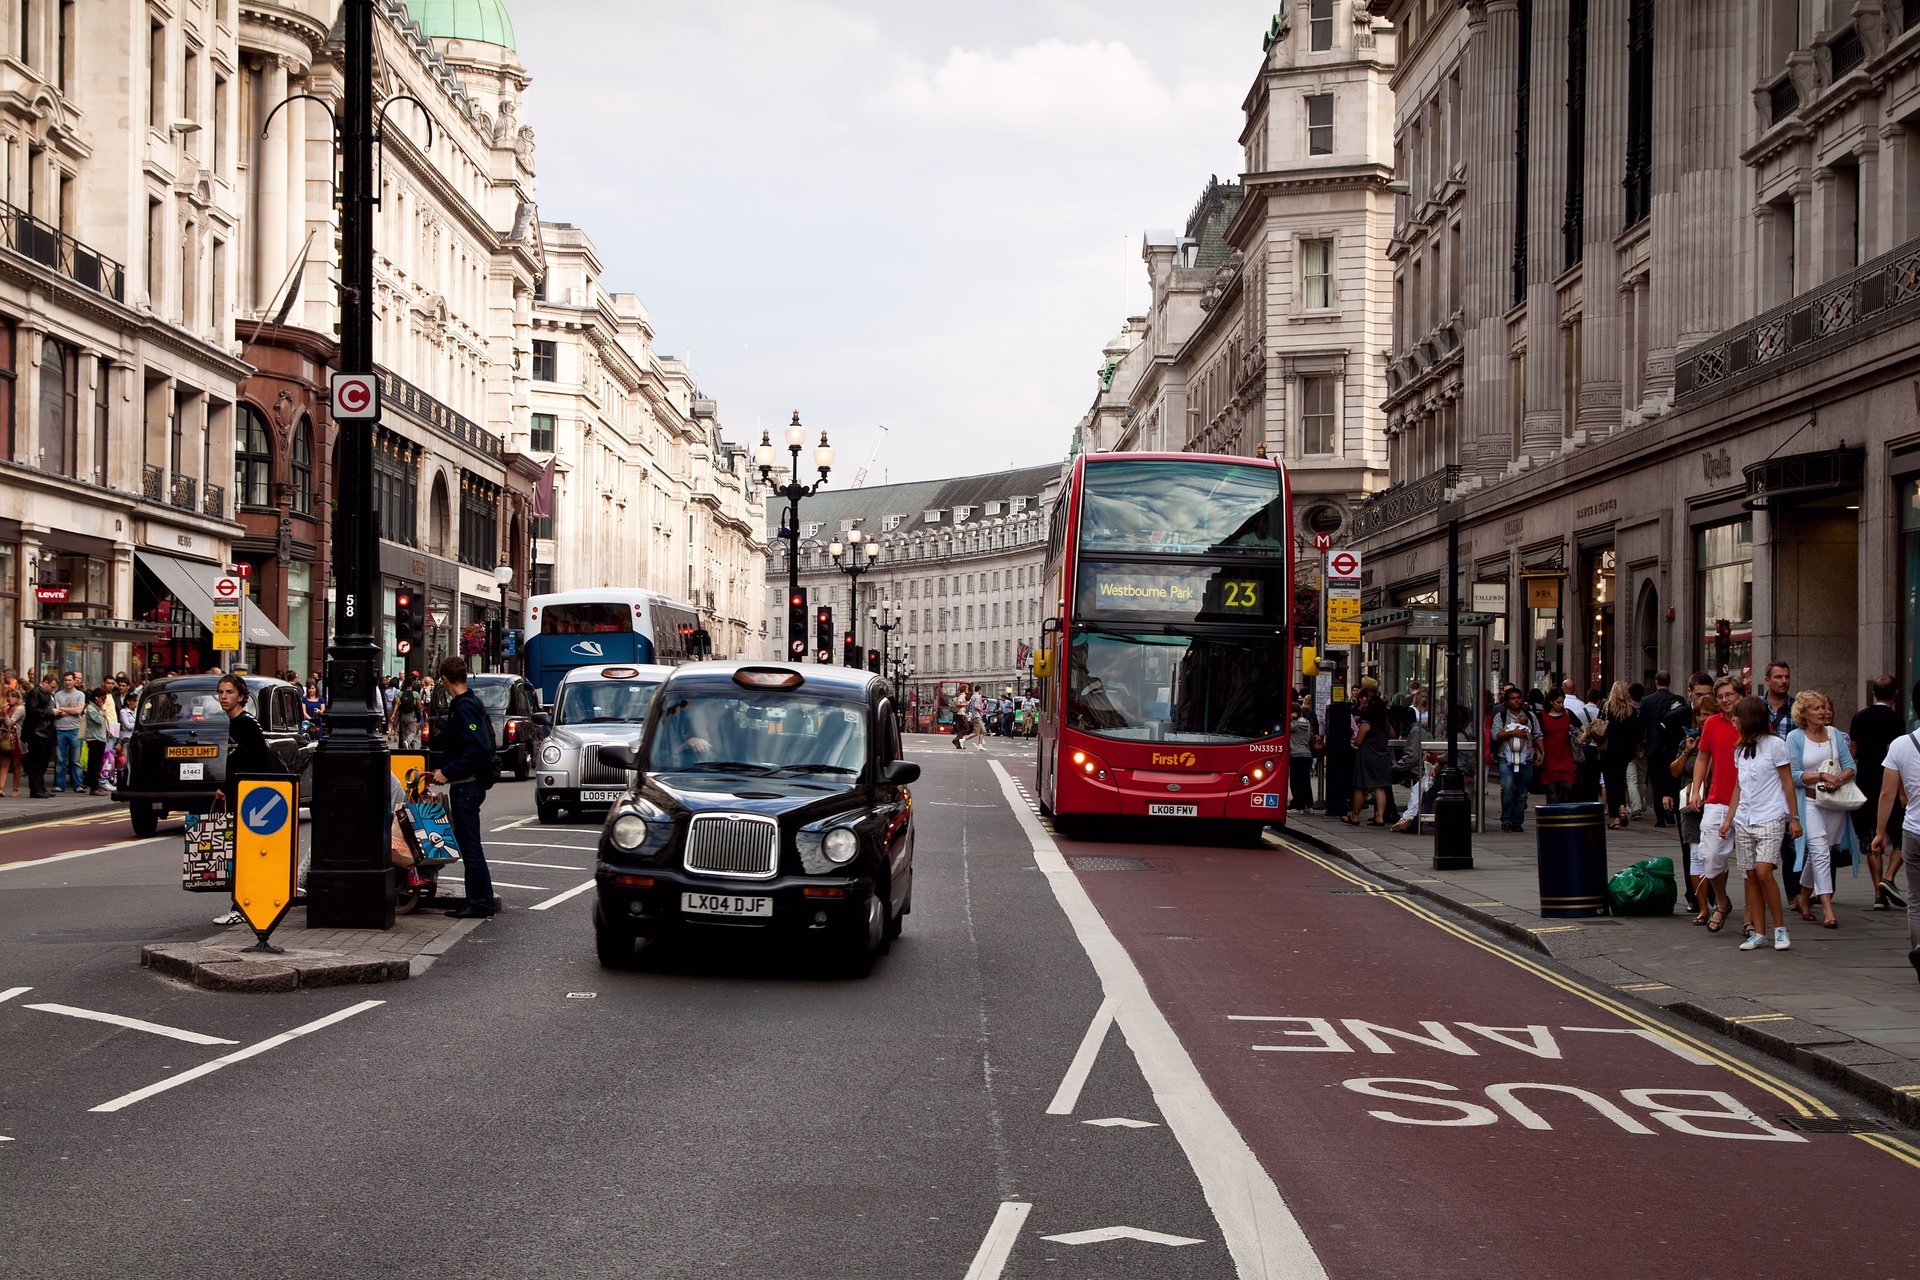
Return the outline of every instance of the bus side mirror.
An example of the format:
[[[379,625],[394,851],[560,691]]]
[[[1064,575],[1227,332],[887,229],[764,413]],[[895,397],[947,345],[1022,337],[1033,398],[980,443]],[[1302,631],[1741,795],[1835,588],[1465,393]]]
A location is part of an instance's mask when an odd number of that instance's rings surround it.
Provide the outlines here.
[[[1043,649],[1035,653],[1033,660],[1033,675],[1038,679],[1047,679],[1052,677],[1054,673],[1054,652],[1050,649]]]
[[[1319,671],[1319,666],[1317,650],[1314,646],[1302,646],[1300,650],[1300,664],[1302,675],[1309,677],[1317,675]]]

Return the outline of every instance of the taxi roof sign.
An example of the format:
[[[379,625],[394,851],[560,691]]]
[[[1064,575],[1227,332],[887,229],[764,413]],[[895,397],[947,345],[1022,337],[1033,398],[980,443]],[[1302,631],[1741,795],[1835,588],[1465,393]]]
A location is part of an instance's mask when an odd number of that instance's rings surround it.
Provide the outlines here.
[[[734,682],[746,688],[769,689],[789,689],[799,687],[804,681],[803,674],[790,668],[756,667],[746,667],[736,671],[733,676]]]

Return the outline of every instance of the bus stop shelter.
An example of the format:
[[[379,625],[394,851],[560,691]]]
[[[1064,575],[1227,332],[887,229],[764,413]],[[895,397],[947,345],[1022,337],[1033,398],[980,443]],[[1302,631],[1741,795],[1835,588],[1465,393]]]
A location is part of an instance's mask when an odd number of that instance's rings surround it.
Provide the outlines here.
[[[1490,673],[1486,665],[1488,631],[1497,619],[1493,614],[1462,611],[1458,616],[1460,651],[1458,691],[1448,688],[1448,613],[1442,608],[1392,608],[1372,610],[1362,616],[1363,662],[1378,681],[1382,695],[1391,703],[1417,686],[1428,693],[1427,724],[1420,728],[1422,750],[1445,754],[1448,736],[1445,709],[1454,706],[1460,716],[1459,745],[1472,796],[1475,830],[1484,830],[1487,788],[1486,733]],[[1395,750],[1404,750],[1405,738]]]

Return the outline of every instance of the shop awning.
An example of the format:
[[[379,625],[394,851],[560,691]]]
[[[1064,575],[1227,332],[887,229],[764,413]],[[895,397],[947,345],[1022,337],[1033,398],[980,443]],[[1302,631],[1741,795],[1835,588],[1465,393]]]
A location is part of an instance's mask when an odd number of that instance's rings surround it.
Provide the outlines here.
[[[220,567],[205,562],[188,560],[140,549],[135,555],[209,631],[213,626],[215,585],[225,574]],[[293,643],[258,607],[251,599],[243,596],[241,603],[241,625],[245,644],[267,648],[291,648]]]
[[[133,619],[87,617],[70,618],[28,619],[24,625],[42,635],[69,636],[109,643],[146,643],[171,637],[176,629],[172,624]]]

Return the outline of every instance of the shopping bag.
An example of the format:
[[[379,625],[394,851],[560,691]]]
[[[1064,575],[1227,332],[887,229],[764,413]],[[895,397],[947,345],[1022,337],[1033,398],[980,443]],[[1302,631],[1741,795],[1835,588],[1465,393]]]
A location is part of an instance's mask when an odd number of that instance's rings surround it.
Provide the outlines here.
[[[1668,857],[1658,857],[1635,863],[1615,874],[1609,882],[1608,887],[1614,915],[1666,915],[1672,913],[1677,897],[1673,860]]]
[[[224,795],[217,795],[214,809],[201,814],[189,814],[185,816],[182,876],[184,890],[200,892],[231,892],[235,851],[235,814],[225,806]]]
[[[450,817],[443,802],[435,798],[410,802],[403,806],[406,823],[403,829],[408,837],[408,842],[418,864],[425,866],[444,865],[459,860],[460,854]]]

